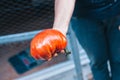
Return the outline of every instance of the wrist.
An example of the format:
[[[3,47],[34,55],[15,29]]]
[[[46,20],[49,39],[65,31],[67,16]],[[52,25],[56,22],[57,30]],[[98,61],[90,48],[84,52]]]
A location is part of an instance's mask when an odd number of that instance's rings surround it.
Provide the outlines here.
[[[68,27],[69,26],[60,26],[56,27],[58,26],[53,26],[53,29],[60,31],[62,34],[66,36],[67,31]]]

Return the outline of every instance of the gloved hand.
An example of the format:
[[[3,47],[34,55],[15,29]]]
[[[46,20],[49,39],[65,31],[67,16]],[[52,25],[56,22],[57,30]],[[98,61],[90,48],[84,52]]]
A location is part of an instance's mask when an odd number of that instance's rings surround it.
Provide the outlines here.
[[[59,31],[54,29],[46,29],[42,31],[35,36],[32,40],[30,46],[30,50],[32,57],[34,57],[36,59],[48,60],[52,59],[52,57],[56,54],[54,53],[59,53],[60,51],[65,49],[67,44],[67,40],[65,36]]]

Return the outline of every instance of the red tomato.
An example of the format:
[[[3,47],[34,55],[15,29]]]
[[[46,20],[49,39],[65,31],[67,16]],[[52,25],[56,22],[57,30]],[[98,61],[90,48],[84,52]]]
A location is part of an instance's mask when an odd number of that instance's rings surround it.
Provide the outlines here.
[[[52,29],[46,29],[42,31],[35,36],[32,40],[30,46],[30,50],[32,57],[34,57],[36,59],[49,60],[53,57],[56,52],[60,52],[62,50],[66,48],[67,42],[66,38],[60,31]]]

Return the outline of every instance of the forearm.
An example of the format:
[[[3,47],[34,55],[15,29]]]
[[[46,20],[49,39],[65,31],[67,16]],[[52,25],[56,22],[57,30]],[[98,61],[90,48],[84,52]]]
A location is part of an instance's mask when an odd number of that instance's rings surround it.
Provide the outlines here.
[[[60,31],[65,35],[68,29],[69,23],[74,9],[75,1],[76,0],[55,0],[55,16],[54,20],[53,29],[56,29]]]

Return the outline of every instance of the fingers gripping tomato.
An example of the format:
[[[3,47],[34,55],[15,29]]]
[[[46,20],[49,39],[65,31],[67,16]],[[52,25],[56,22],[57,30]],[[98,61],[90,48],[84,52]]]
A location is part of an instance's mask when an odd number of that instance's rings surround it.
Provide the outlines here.
[[[46,29],[42,31],[35,36],[32,40],[30,46],[30,50],[32,57],[34,57],[36,59],[49,60],[53,57],[56,52],[60,52],[62,50],[66,48],[67,42],[66,38],[62,33],[57,30],[51,29]]]

